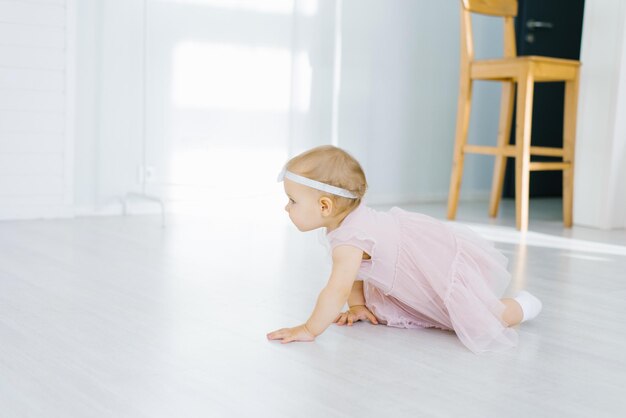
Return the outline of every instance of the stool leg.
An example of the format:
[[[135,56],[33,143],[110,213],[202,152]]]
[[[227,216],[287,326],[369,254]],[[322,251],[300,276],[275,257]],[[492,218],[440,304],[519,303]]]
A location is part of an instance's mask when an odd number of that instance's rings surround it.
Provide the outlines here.
[[[464,156],[463,146],[466,144],[471,110],[472,81],[469,77],[469,74],[465,74],[468,70],[462,70],[459,89],[459,94],[457,108],[457,117],[453,161],[448,200],[448,211],[447,215],[448,219],[455,219],[458,203],[463,172]]]
[[[528,227],[529,204],[530,162],[530,146],[532,123],[532,116],[534,85],[533,75],[529,72],[524,72],[518,81],[516,135],[516,224],[518,229],[522,231],[526,231]]]
[[[572,226],[573,193],[574,161],[577,109],[578,85],[578,71],[575,79],[565,83],[564,123],[563,128],[564,138],[563,142],[564,154],[563,161],[571,163],[569,167],[563,170],[563,218],[564,226],[568,228]]]
[[[501,105],[497,145],[501,152],[495,158],[489,210],[489,215],[493,217],[497,216],[499,205],[501,198],[507,158],[503,153],[504,149],[508,144],[510,135],[514,100],[514,91],[515,83],[511,82],[505,82],[502,86]]]

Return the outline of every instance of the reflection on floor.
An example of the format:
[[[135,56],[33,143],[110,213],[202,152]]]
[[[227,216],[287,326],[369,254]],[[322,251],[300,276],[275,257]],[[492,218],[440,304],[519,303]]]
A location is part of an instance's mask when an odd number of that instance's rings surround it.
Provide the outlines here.
[[[626,408],[623,392],[626,382],[626,232],[579,228],[562,230],[559,200],[532,200],[529,233],[524,235],[514,230],[513,202],[505,202],[500,219],[488,220],[486,203],[463,203],[458,218],[492,241],[509,257],[514,278],[510,291],[526,287],[544,301],[544,312],[534,321],[519,326],[520,346],[502,354],[475,356],[450,333],[430,330],[404,330],[359,323],[351,328],[332,326],[313,343],[282,345],[266,341],[264,333],[279,327],[296,325],[306,320],[331,267],[316,233],[299,233],[289,224],[280,204],[251,198],[204,211],[168,216],[167,227],[161,230],[159,217],[150,215],[0,223],[0,415],[10,417],[409,417],[619,417]],[[442,203],[403,207],[443,218],[446,210]]]

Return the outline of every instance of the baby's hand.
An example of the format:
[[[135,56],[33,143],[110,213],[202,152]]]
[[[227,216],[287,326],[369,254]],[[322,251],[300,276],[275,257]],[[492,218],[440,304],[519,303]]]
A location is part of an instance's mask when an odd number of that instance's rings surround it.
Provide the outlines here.
[[[314,341],[315,336],[309,332],[304,324],[299,326],[291,328],[284,328],[267,334],[267,338],[270,340],[281,340],[282,345],[283,344],[296,341],[303,341],[307,342]]]
[[[362,320],[367,320],[374,324],[378,324],[378,321],[371,311],[368,310],[366,306],[362,305],[357,305],[352,307],[347,311],[342,313],[336,318],[334,322],[341,326],[347,323],[350,327],[355,322]]]

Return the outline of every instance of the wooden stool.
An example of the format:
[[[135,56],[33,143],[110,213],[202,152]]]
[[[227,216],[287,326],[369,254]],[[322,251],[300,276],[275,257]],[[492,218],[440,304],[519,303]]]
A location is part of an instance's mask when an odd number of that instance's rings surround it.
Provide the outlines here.
[[[464,157],[466,153],[473,153],[495,155],[495,161],[489,209],[489,216],[496,217],[501,197],[507,156],[515,158],[515,181],[516,225],[519,230],[527,230],[528,226],[530,172],[542,170],[563,170],[563,219],[565,227],[571,227],[572,220],[574,151],[579,72],[580,61],[536,56],[516,56],[514,18],[517,14],[517,0],[461,0],[461,55],[460,84],[453,164],[448,203],[448,219],[455,219],[463,170]],[[530,146],[531,134],[534,82],[565,82],[564,118],[563,125],[563,148]],[[503,82],[497,146],[468,145],[467,141],[473,80],[486,80]],[[474,60],[471,13],[477,13],[504,17],[504,57],[500,59]],[[513,112],[514,88],[517,83],[516,144],[508,145]],[[563,161],[551,162],[531,162],[531,155],[561,157]]]

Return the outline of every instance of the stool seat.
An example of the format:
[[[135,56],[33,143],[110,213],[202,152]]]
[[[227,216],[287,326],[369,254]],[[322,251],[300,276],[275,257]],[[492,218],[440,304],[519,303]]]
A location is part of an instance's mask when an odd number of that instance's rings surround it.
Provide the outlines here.
[[[528,72],[533,72],[535,82],[544,82],[573,80],[577,77],[578,69],[580,66],[580,61],[539,56],[521,56],[519,57],[484,60],[476,60],[471,63],[470,68],[470,77],[473,79],[501,81],[514,80]]]
[[[461,63],[453,164],[448,201],[448,219],[455,219],[460,191],[465,155],[470,153],[494,155],[495,160],[489,210],[489,216],[496,217],[501,196],[507,158],[515,158],[515,180],[516,226],[521,231],[528,229],[530,171],[559,170],[563,172],[563,222],[566,227],[572,226],[574,150],[579,71],[580,61],[542,56],[516,56],[515,33],[513,20],[517,13],[517,0],[461,0]],[[534,86],[538,82],[565,82],[563,130],[563,147],[545,147],[531,146],[531,135]],[[488,146],[467,144],[467,137],[471,105],[472,88],[474,80],[502,82],[502,91],[497,146]],[[496,59],[474,60],[471,13],[479,13],[504,18],[504,57]],[[508,141],[511,130],[513,109],[516,100],[517,109],[515,131],[515,145],[509,145]],[[561,161],[531,161],[531,156],[561,157]]]

